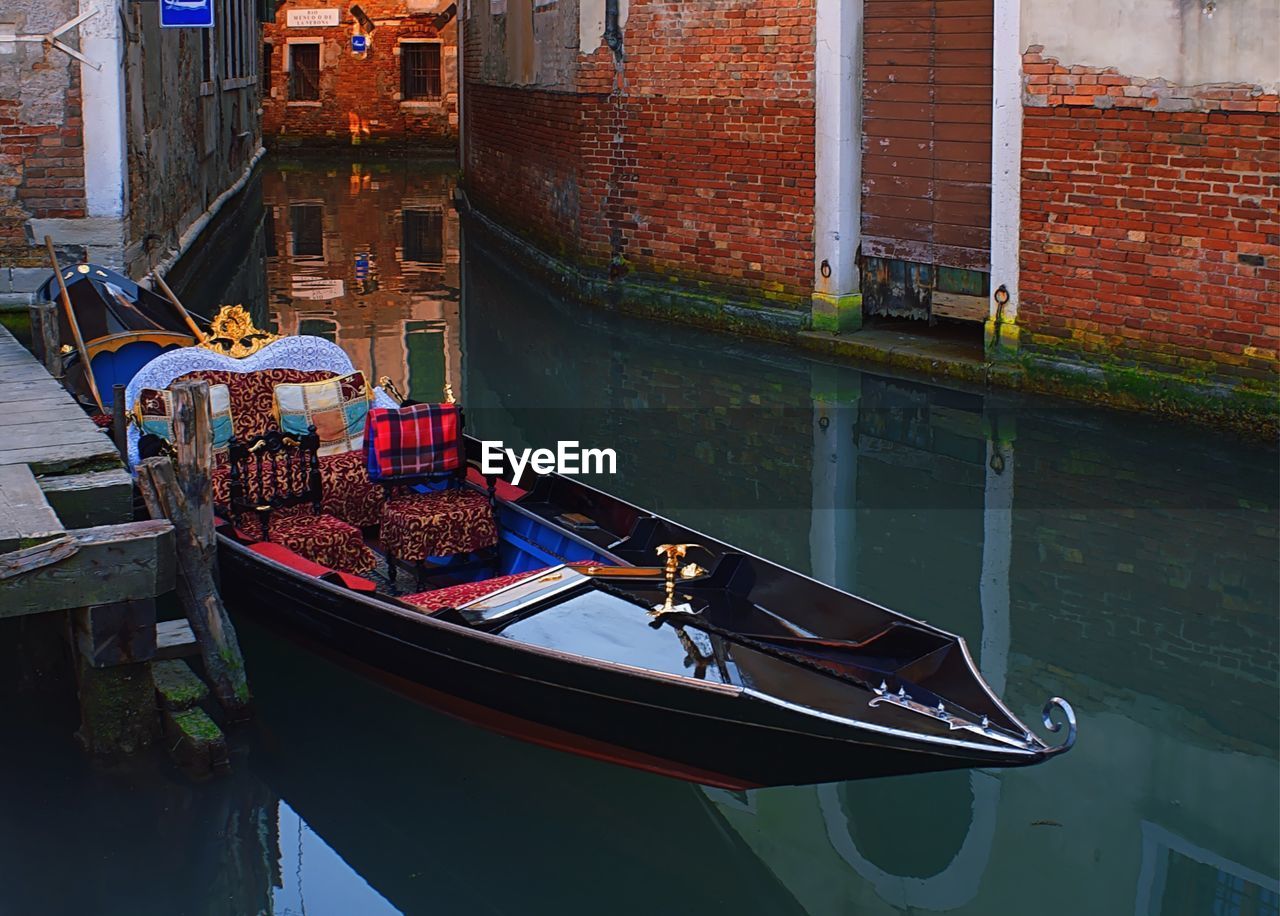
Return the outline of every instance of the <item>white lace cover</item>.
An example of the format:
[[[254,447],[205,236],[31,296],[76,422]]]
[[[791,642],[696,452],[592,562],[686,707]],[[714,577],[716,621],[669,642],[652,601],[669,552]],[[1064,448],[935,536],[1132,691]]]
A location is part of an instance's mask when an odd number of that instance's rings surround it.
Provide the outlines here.
[[[293,369],[307,371],[327,371],[341,376],[356,370],[347,355],[338,345],[322,338],[311,336],[290,336],[273,342],[249,357],[236,359],[199,347],[188,347],[166,352],[144,366],[127,385],[125,395],[126,410],[131,415],[140,392],[144,388],[165,389],[176,380],[195,371],[210,370],[244,373],[265,369]],[[137,446],[139,434],[136,424],[129,424],[128,458],[131,469],[139,462]],[[384,393],[375,388],[375,406],[398,406]]]

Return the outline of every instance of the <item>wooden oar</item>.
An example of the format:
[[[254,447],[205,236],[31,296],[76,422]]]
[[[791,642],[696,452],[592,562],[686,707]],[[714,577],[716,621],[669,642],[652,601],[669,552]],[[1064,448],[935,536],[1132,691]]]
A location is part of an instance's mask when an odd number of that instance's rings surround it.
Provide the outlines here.
[[[156,284],[177,310],[198,342],[203,342],[206,338],[204,333],[192,318],[190,314],[157,271],[153,271],[152,276]]]
[[[76,346],[81,358],[86,379],[95,402],[100,412],[106,412],[96,384],[88,352],[83,340],[65,283],[62,277],[51,236],[46,235],[44,239],[58,285],[62,302]]]

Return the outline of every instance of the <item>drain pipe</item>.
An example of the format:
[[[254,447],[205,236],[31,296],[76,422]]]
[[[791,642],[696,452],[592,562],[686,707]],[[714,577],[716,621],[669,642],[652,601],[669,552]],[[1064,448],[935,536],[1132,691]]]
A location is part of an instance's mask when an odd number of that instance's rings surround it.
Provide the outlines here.
[[[620,24],[620,0],[605,0],[605,23],[604,40],[613,53],[616,61],[620,63],[623,59],[623,39]]]
[[[457,141],[458,145],[457,154],[458,162],[465,182],[467,165],[465,144],[466,138],[464,93],[465,89],[465,30],[464,21],[469,13],[472,2],[478,2],[478,0],[464,0],[456,16],[456,64],[458,136]]]

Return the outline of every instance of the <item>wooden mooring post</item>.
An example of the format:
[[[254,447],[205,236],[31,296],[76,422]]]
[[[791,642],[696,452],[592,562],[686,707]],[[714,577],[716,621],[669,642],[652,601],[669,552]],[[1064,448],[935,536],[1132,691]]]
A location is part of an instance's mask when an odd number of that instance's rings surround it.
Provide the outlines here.
[[[247,716],[251,699],[236,635],[217,590],[213,574],[216,552],[211,485],[213,460],[211,415],[208,383],[201,381],[184,381],[173,384],[175,465],[166,456],[144,460],[138,468],[138,484],[152,518],[166,518],[174,525],[179,570],[178,591],[185,612],[196,635],[206,673],[216,698],[232,717]]]
[[[31,329],[33,350],[37,358],[41,360],[49,374],[56,379],[61,379],[63,374],[63,366],[57,304],[51,301],[37,301],[28,306]]]
[[[116,383],[113,388],[112,417],[112,433],[115,444],[122,457],[127,459],[128,425],[128,418],[125,408],[125,399],[126,385]]]

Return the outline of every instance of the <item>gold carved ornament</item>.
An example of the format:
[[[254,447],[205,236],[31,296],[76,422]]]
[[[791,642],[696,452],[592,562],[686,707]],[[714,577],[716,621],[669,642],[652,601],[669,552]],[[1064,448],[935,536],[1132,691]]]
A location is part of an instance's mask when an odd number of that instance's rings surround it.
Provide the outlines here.
[[[224,305],[212,320],[206,338],[197,346],[238,359],[248,357],[278,339],[277,335],[256,328],[250,315],[241,305]]]

